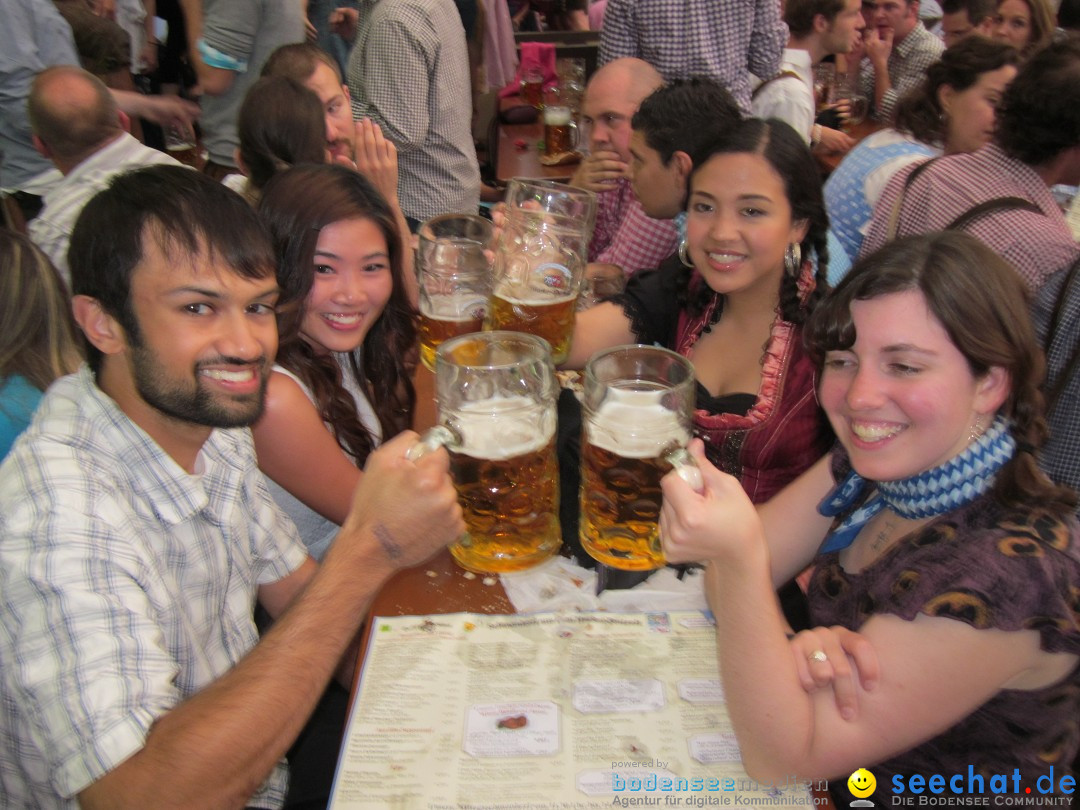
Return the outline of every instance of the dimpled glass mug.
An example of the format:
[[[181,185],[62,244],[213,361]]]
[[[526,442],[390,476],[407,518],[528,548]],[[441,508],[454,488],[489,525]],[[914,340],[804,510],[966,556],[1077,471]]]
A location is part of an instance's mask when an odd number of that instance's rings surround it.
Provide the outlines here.
[[[595,193],[555,182],[515,178],[508,183],[506,198],[506,222],[497,244],[493,273],[493,291],[486,324],[487,328],[525,332],[542,337],[551,345],[552,360],[557,365],[566,360],[573,329],[576,302],[587,262],[588,246],[596,216],[597,199]]]
[[[660,479],[673,468],[695,489],[702,490],[701,475],[685,447],[692,435],[695,383],[692,365],[687,359],[666,349],[640,345],[623,345],[596,353],[585,366],[581,453],[580,540],[584,549],[596,560],[614,568],[639,571],[655,569],[665,564],[657,523],[662,502]]]
[[[559,477],[555,450],[558,388],[548,344],[542,338],[515,332],[493,331],[461,336],[444,342],[436,351],[436,389],[439,425],[427,431],[408,455],[413,459],[434,447],[444,445],[450,455],[450,471],[464,514],[466,533],[449,548],[456,561],[466,569],[482,573],[516,571],[534,566],[555,554],[562,544],[559,517]]]
[[[421,360],[429,370],[434,370],[436,348],[443,342],[455,336],[482,330],[491,291],[491,267],[493,256],[494,231],[490,221],[474,215],[446,214],[426,220],[418,230],[417,268],[419,281],[420,345]]]

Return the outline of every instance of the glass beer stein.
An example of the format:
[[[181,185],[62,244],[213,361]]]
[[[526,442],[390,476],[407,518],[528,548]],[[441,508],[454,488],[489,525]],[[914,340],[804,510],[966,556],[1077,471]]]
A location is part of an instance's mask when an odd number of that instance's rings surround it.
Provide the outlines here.
[[[552,157],[575,150],[579,143],[579,130],[570,106],[563,104],[550,104],[545,106],[542,115],[544,127],[544,155]]]
[[[555,182],[514,178],[508,185],[506,197],[506,221],[495,252],[493,291],[486,324],[487,328],[524,332],[542,337],[551,345],[552,359],[556,366],[566,360],[573,329],[576,302],[587,261],[588,245],[595,220],[597,201],[594,193]]]
[[[440,344],[451,337],[482,330],[491,291],[491,267],[493,256],[493,227],[490,221],[474,215],[447,214],[431,218],[423,223],[418,232],[417,270],[419,283],[420,345],[421,360],[429,370],[434,370],[435,352]]]
[[[526,569],[551,557],[561,547],[559,512],[559,481],[555,447],[558,387],[547,342],[534,336],[514,332],[494,331],[461,336],[444,342],[436,352],[436,391],[439,425],[427,431],[408,455],[413,459],[439,444],[445,446],[450,456],[450,471],[464,514],[466,533],[449,548],[460,566],[475,572],[505,572]]]
[[[665,564],[657,526],[662,502],[660,479],[673,468],[696,489],[702,489],[700,473],[685,447],[692,435],[695,383],[693,369],[688,359],[666,349],[640,345],[624,345],[599,352],[587,362],[584,373],[583,430],[581,447],[580,538],[583,549],[599,562],[618,569],[639,571],[657,568]]]

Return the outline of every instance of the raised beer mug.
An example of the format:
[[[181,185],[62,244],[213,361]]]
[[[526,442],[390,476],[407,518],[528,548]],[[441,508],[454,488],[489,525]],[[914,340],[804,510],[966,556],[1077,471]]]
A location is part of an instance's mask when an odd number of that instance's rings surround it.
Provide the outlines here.
[[[408,455],[414,459],[431,448],[444,444],[450,456],[450,471],[464,514],[467,532],[449,549],[461,567],[481,573],[523,570],[552,557],[562,545],[558,515],[559,481],[555,447],[558,387],[547,341],[517,332],[494,331],[462,336],[445,341],[436,352],[436,391],[439,425],[427,431]]]
[[[557,365],[566,360],[573,330],[576,301],[587,262],[588,246],[595,220],[597,202],[595,193],[555,182],[515,178],[508,183],[506,198],[506,221],[495,252],[493,292],[486,325],[490,328],[530,333],[544,338],[551,346],[552,360]]]
[[[581,454],[580,517],[580,542],[588,554],[603,564],[623,570],[650,570],[665,565],[657,524],[662,503],[660,479],[673,468],[695,489],[702,489],[700,472],[685,448],[692,435],[695,383],[693,368],[687,359],[667,349],[640,345],[622,345],[596,353],[585,366]]]
[[[490,221],[475,215],[447,214],[428,219],[419,227],[417,261],[419,289],[420,331],[420,354],[422,362],[430,370],[434,370],[436,348],[447,339],[482,329],[491,292],[494,231]]]

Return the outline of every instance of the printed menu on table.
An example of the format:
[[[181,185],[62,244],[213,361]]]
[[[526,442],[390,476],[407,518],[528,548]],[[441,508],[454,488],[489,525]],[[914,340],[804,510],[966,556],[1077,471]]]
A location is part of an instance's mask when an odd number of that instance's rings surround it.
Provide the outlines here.
[[[404,810],[584,810],[615,807],[811,807],[815,801],[805,782],[755,783],[743,771],[718,675],[715,631],[711,619],[699,612],[634,614],[584,613],[517,615],[456,614],[375,619],[357,696],[348,722],[331,803],[333,810],[388,808]]]

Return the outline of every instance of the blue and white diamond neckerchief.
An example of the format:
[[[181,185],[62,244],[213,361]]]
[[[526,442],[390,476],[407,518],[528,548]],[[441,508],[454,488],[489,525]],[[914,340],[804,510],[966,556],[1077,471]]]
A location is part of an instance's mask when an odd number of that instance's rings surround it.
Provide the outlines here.
[[[996,474],[1014,455],[1016,443],[1010,433],[1007,421],[999,415],[987,431],[952,459],[937,467],[912,477],[895,481],[869,482],[853,470],[818,506],[819,514],[832,517],[849,509],[863,493],[867,485],[875,486],[877,491],[869,501],[854,511],[826,537],[820,553],[828,553],[842,549],[851,544],[862,527],[886,505],[903,518],[917,519],[941,515],[971,502],[989,490],[993,484]]]

